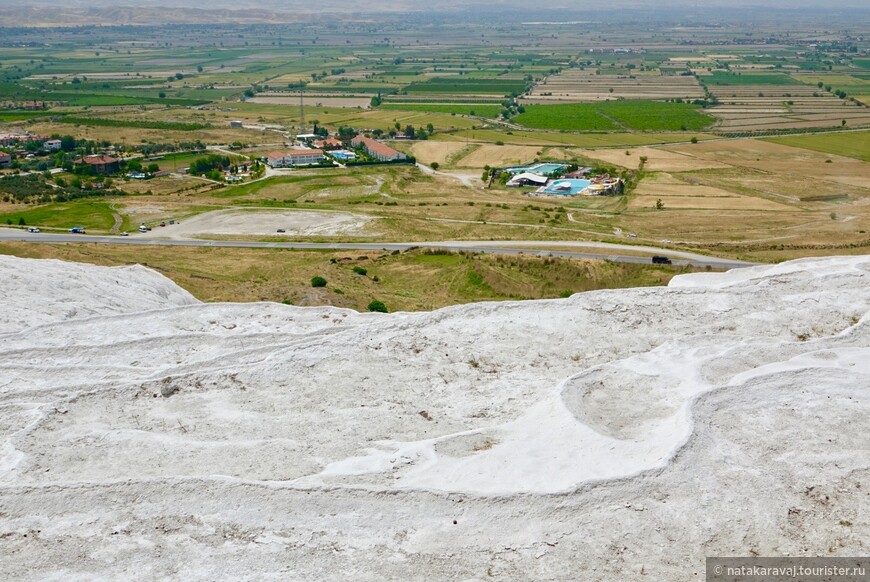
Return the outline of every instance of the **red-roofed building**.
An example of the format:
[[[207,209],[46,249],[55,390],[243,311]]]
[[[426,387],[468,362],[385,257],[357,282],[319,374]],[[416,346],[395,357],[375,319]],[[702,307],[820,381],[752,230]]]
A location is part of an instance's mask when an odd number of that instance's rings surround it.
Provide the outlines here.
[[[86,156],[75,161],[78,164],[84,164],[89,166],[93,169],[94,173],[99,175],[112,174],[118,172],[119,168],[119,160],[110,156],[103,154]]]
[[[284,156],[284,152],[276,152],[269,152],[266,156],[266,162],[269,166],[273,168],[280,167],[285,167]]]
[[[359,135],[350,142],[353,147],[362,147],[370,156],[382,161],[390,161],[406,159],[406,155],[384,144],[373,139]]]
[[[0,152],[0,168],[10,167],[11,163],[11,155],[5,152]]]

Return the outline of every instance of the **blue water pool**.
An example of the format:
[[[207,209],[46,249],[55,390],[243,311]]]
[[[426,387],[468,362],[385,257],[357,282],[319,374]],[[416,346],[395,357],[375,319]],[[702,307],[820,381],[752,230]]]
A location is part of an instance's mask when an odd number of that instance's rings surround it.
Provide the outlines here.
[[[544,175],[548,175],[554,172],[567,167],[563,164],[553,163],[542,163],[530,167],[527,171]]]
[[[536,164],[529,164],[529,165],[506,168],[505,171],[511,174],[515,174],[523,172],[528,172],[546,176],[561,169],[566,168],[567,164],[553,163],[540,163]]]
[[[559,195],[573,195],[578,194],[588,187],[591,182],[587,180],[577,179],[558,179],[553,182],[544,188],[543,192],[548,194]]]

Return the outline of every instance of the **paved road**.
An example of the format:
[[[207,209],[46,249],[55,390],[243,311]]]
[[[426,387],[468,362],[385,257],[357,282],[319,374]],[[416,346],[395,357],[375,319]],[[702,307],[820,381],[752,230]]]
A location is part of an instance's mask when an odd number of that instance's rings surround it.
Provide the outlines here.
[[[612,254],[620,248],[629,248],[667,255],[668,250],[649,247],[631,247],[619,245],[595,248],[606,243],[586,243],[591,247],[583,252],[526,247],[535,241],[522,241],[511,247],[511,242],[495,243],[491,241],[459,241],[392,243],[329,243],[184,240],[144,239],[134,235],[129,237],[43,233],[29,233],[25,231],[2,228],[0,232],[0,241],[19,241],[37,243],[111,244],[157,246],[186,246],[232,248],[266,248],[312,250],[342,250],[403,251],[413,248],[426,248],[506,255],[522,254],[532,256],[568,258],[603,259],[625,263],[650,264],[650,257]],[[673,259],[673,265],[728,269],[752,266],[753,263],[697,255],[696,259]],[[548,241],[539,244],[543,246],[584,244],[576,241],[555,242]]]

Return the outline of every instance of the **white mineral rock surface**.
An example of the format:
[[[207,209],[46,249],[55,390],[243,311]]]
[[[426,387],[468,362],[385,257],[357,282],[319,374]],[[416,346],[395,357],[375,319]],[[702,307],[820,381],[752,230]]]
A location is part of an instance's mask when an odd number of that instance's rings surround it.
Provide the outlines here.
[[[145,267],[112,268],[0,257],[0,579],[355,580],[699,580],[706,555],[867,555],[870,548],[870,257],[824,258],[675,278],[669,287],[599,291],[558,300],[471,304],[425,313],[365,314],[334,308],[303,308],[274,304],[205,304]]]

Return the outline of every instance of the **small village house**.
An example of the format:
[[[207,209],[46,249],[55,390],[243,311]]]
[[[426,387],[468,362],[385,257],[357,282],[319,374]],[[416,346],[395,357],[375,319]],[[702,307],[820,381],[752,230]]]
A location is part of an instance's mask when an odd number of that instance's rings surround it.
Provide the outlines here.
[[[81,164],[89,166],[96,175],[103,175],[112,174],[118,172],[119,168],[119,160],[110,156],[103,154],[87,156],[76,160],[76,164]]]

